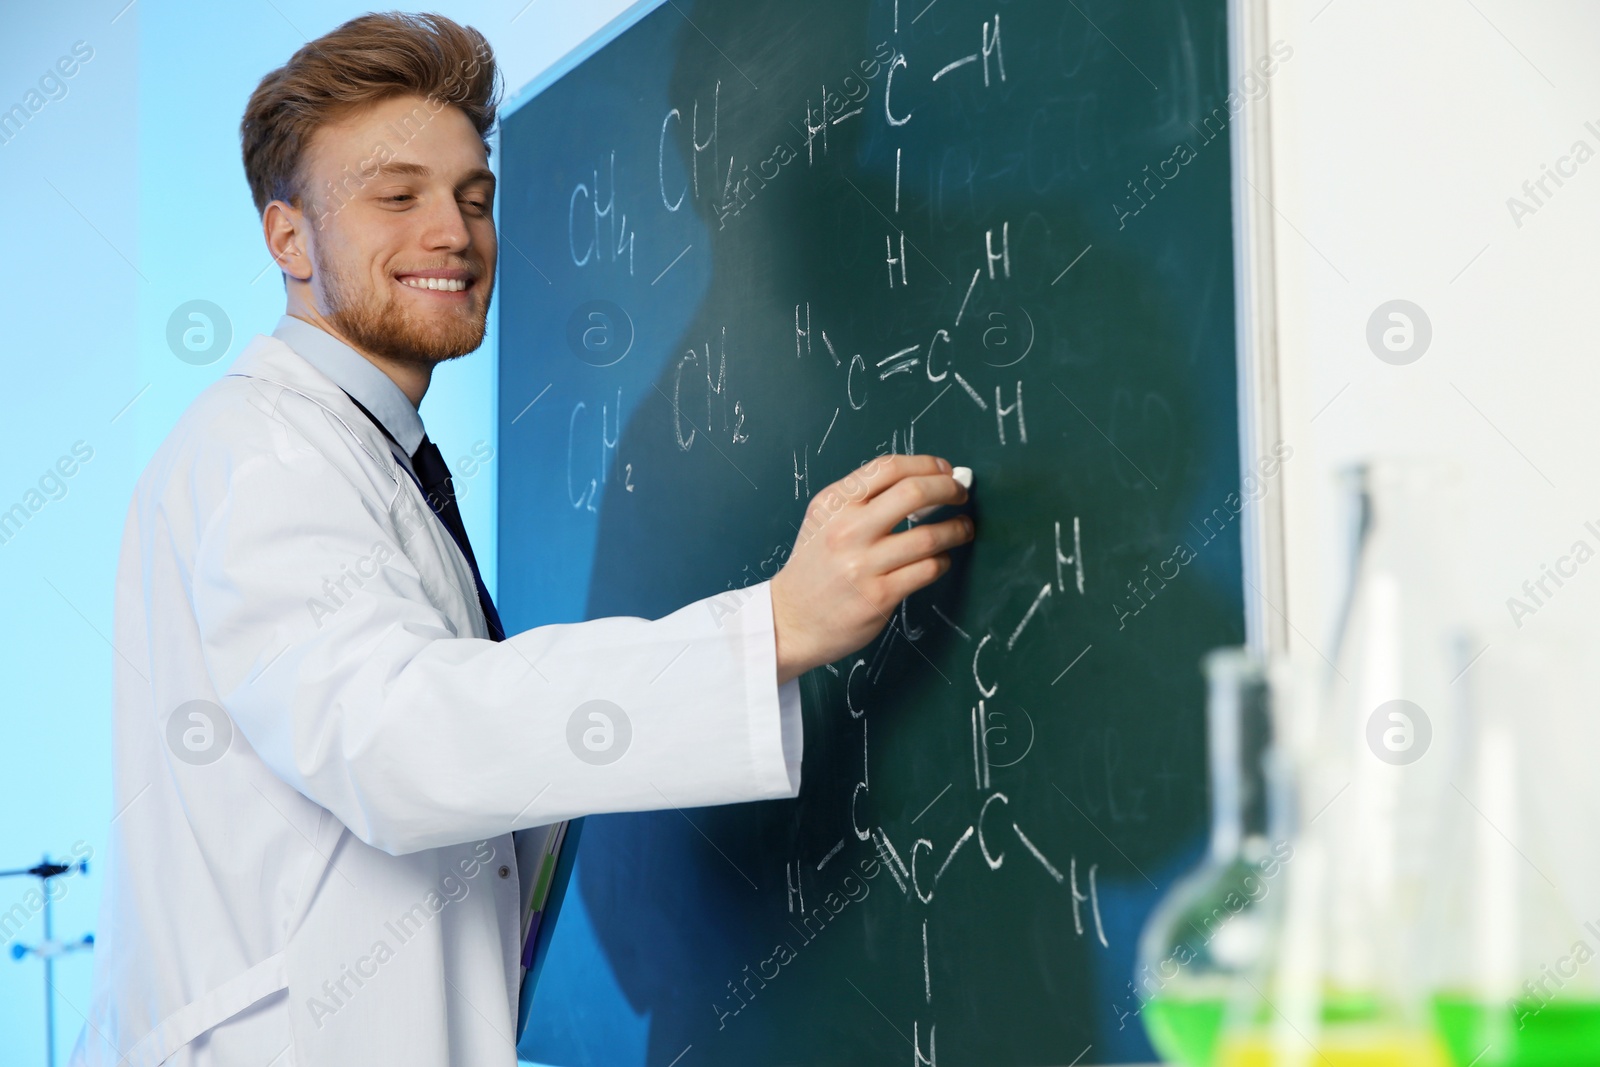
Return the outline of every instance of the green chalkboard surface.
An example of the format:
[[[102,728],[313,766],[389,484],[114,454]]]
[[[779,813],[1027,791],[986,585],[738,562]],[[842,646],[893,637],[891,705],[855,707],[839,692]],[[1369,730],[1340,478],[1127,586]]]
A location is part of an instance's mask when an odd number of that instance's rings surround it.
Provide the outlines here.
[[[1160,894],[1201,853],[1208,823],[1200,655],[1243,638],[1226,18],[1224,0],[675,0],[647,12],[502,119],[498,599],[507,624],[519,628],[612,615],[652,616],[768,578],[784,560],[809,497],[878,453],[926,451],[974,468],[977,540],[937,584],[911,598],[867,649],[802,678],[806,738],[801,796],[789,801],[589,818],[522,1052],[543,1063],[620,1065],[1095,1064],[1151,1059],[1129,985],[1137,931]]]

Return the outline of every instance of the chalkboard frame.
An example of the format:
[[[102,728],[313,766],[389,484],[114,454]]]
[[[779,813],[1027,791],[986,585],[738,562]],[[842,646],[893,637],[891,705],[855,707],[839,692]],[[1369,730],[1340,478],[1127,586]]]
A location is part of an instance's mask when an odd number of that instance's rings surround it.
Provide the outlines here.
[[[1234,205],[1234,279],[1240,468],[1243,473],[1278,440],[1277,379],[1272,273],[1273,214],[1261,204],[1270,197],[1270,152],[1266,141],[1267,109],[1263,105],[1236,128],[1231,143],[1231,186]],[[1273,605],[1282,605],[1283,529],[1278,494],[1273,493],[1262,506],[1248,508],[1240,521],[1245,574],[1246,632],[1250,645],[1280,649],[1286,641],[1282,612]],[[588,58],[669,0],[638,0],[523,89],[503,108],[502,119],[512,116]],[[1240,57],[1260,51],[1266,44],[1264,0],[1228,0],[1229,70],[1235,76],[1241,68]],[[1267,195],[1257,197],[1248,186]]]

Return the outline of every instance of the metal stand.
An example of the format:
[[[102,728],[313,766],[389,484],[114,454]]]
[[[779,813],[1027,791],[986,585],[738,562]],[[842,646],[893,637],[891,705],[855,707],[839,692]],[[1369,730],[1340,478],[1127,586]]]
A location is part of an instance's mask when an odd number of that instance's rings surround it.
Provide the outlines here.
[[[34,947],[15,942],[10,950],[14,960],[20,960],[29,954],[38,956],[44,961],[45,991],[46,1067],[55,1067],[53,962],[56,956],[93,948],[93,934],[85,934],[81,939],[70,942],[56,941],[53,936],[52,901],[49,880],[71,872],[87,873],[87,860],[72,864],[51,863],[47,853],[40,863],[32,868],[0,871],[0,878],[27,876],[40,878],[41,885],[44,939]]]

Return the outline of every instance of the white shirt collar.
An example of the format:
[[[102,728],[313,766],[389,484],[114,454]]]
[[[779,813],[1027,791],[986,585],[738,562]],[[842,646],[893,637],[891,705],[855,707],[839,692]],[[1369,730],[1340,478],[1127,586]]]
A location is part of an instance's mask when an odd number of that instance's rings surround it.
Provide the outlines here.
[[[367,409],[404,450],[408,458],[415,453],[425,433],[420,415],[401,388],[384,372],[354,349],[319,327],[285,313],[272,333]]]

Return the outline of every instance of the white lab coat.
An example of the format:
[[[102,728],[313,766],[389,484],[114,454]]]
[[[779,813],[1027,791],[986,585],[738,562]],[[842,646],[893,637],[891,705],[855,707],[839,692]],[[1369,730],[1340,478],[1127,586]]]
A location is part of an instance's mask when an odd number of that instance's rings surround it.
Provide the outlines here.
[[[798,684],[777,685],[769,587],[690,605],[656,622],[627,617],[542,627],[491,643],[466,561],[377,430],[328,378],[274,337],[257,336],[182,417],[140,478],[126,520],[115,602],[114,804],[88,1023],[73,1055],[74,1065],[450,1065],[511,1067],[519,973],[519,884],[511,832],[583,814],[795,796],[800,775]],[[632,722],[631,746],[618,762],[593,766],[568,748],[570,714],[590,699],[618,705]],[[203,720],[173,713],[197,699],[227,710],[208,742]]]

